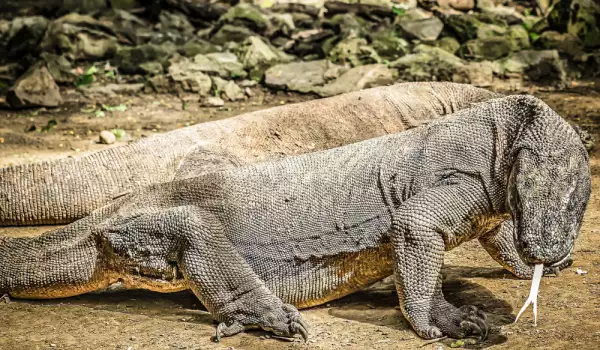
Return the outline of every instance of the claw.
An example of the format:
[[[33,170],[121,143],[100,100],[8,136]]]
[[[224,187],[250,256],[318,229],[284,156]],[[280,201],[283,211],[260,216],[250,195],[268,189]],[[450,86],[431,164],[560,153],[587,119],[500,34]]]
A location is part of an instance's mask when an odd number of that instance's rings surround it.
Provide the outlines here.
[[[480,340],[480,341],[484,341],[488,336],[489,332],[489,328],[486,322],[481,318],[476,316],[474,317],[470,317],[469,320],[477,325],[479,330]]]
[[[475,333],[480,335],[484,333],[483,332],[480,327],[480,326],[470,320],[464,320],[460,322],[460,328],[465,331],[465,335],[464,333],[463,336],[467,336],[467,335]]]
[[[3,294],[5,295],[0,296],[0,302],[9,303],[10,301],[9,295],[7,294]]]
[[[309,342],[308,341],[308,331],[307,331],[305,326],[304,326],[300,323],[299,322],[300,326],[298,326],[298,330],[300,333],[305,343]]]

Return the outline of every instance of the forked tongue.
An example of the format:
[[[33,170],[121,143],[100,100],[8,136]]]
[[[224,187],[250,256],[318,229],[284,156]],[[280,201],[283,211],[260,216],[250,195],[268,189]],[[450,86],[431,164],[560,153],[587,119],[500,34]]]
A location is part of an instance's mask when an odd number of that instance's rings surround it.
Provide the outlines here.
[[[543,264],[536,264],[534,267],[533,277],[531,286],[529,296],[522,308],[520,310],[516,317],[515,322],[516,323],[521,315],[527,308],[531,304],[533,304],[534,324],[537,327],[537,299],[539,288],[540,283],[543,272]]]

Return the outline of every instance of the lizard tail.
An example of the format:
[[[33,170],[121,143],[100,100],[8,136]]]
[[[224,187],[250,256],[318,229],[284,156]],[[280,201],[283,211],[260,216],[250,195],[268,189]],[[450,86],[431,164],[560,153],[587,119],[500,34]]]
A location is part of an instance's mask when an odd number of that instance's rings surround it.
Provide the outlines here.
[[[108,273],[103,267],[101,251],[98,247],[97,240],[91,231],[88,220],[84,219],[62,228],[49,231],[38,237],[0,237],[0,297],[4,292],[16,298],[43,299],[69,297],[100,289],[110,284]]]

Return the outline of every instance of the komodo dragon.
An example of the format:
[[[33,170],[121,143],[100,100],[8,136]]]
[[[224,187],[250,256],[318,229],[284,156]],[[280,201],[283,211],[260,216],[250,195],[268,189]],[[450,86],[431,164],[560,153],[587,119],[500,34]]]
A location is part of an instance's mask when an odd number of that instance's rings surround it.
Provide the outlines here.
[[[65,224],[84,216],[121,195],[150,184],[166,182],[176,179],[234,165],[251,163],[335,147],[407,129],[430,119],[462,109],[473,103],[500,96],[495,93],[468,85],[448,83],[405,83],[387,87],[375,88],[324,99],[263,110],[223,120],[200,124],[147,138],[126,146],[109,149],[84,157],[0,169],[0,225]]]
[[[489,332],[484,313],[472,306],[457,308],[443,299],[440,274],[444,252],[477,237],[492,255],[500,251],[511,255],[502,259],[513,271],[530,275],[533,264],[559,265],[572,251],[590,193],[591,184],[587,152],[573,128],[539,99],[529,96],[510,96],[476,104],[453,115],[410,130],[341,147],[263,163],[221,170],[167,183],[153,185],[123,197],[80,220],[36,238],[0,238],[0,291],[21,298],[50,298],[71,296],[100,289],[120,280],[128,288],[145,288],[165,293],[190,288],[219,323],[216,338],[233,335],[249,328],[259,327],[283,336],[308,335],[307,327],[297,310],[327,302],[364,288],[394,272],[401,310],[416,332],[423,338],[458,337]]]

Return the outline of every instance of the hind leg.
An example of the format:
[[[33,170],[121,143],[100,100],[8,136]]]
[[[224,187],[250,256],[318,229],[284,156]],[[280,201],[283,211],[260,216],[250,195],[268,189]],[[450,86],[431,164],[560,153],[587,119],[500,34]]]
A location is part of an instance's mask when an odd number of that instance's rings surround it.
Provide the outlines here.
[[[221,322],[217,329],[216,339],[236,334],[246,329],[261,328],[279,335],[291,337],[297,334],[307,337],[306,325],[295,307],[285,303],[270,291],[233,246],[224,234],[219,221],[211,214],[189,205],[165,209],[159,208],[149,209],[136,215],[113,219],[95,231],[106,238],[111,248],[128,264],[138,266],[147,265],[147,261],[153,261],[157,266],[174,262],[190,288],[217,321]]]
[[[258,327],[282,336],[292,337],[297,333],[306,340],[308,336],[306,325],[297,309],[293,306],[285,303],[270,291],[234,248],[222,231],[220,224],[209,214],[189,209],[179,221],[179,234],[186,240],[181,253],[180,267],[192,290],[217,320],[221,322],[217,329],[216,339],[238,333],[244,330]]]

